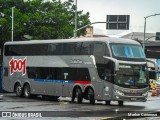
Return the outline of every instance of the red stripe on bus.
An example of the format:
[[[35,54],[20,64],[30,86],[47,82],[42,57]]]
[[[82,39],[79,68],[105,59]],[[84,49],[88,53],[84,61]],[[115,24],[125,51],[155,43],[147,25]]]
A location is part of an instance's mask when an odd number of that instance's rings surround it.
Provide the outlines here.
[[[82,81],[78,80],[75,80],[74,83],[85,84],[91,84],[91,81],[84,81],[80,80]]]

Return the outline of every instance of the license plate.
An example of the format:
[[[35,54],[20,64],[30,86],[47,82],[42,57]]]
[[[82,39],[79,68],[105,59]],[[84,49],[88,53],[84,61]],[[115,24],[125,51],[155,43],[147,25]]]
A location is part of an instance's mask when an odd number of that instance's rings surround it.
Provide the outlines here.
[[[135,98],[131,98],[131,101],[136,101],[138,99]]]

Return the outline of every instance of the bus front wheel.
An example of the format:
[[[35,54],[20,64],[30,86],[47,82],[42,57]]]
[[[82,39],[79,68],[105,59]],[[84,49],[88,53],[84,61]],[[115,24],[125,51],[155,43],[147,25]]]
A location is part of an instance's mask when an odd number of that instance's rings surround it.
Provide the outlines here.
[[[90,88],[88,91],[88,96],[90,103],[91,104],[95,104],[94,93],[94,91]]]
[[[15,90],[16,96],[21,97],[23,96],[23,92],[22,88],[20,84],[17,84],[15,88]]]
[[[24,97],[29,98],[31,97],[30,88],[29,84],[26,84],[24,87]]]

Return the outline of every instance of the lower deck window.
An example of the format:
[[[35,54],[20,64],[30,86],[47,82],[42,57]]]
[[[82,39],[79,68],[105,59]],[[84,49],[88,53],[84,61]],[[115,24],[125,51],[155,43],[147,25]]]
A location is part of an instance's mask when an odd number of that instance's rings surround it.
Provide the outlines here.
[[[27,67],[27,70],[28,78],[35,79],[42,79],[57,80],[85,80],[90,81],[90,77],[89,73],[88,68],[56,68],[48,67],[50,68],[46,67]]]

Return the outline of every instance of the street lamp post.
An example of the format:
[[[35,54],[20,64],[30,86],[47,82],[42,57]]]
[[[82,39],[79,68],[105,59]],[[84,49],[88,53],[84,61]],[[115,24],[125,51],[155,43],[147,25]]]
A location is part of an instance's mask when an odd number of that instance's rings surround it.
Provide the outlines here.
[[[160,15],[160,12],[159,14],[155,14],[144,17],[145,18],[144,27],[144,33],[143,46],[144,51],[145,49],[145,39],[146,35],[145,37],[146,29],[146,19],[150,17]]]
[[[13,43],[13,37],[14,25],[14,8],[16,7],[12,7],[12,27],[11,32],[12,30],[11,35],[11,40]]]
[[[82,27],[75,30],[74,33],[88,27],[89,26],[94,24],[105,23],[107,22],[92,22],[94,23],[90,23]]]
[[[77,28],[77,0],[75,0],[75,24],[74,37],[75,39],[77,36],[77,30],[76,32]]]

